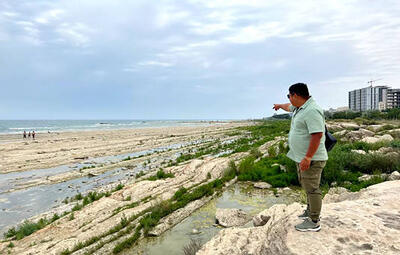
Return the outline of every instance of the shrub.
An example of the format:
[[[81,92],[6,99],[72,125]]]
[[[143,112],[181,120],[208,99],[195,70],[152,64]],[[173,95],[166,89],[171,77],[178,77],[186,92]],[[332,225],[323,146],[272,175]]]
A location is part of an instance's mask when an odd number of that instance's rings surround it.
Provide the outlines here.
[[[111,191],[113,192],[123,189],[124,185],[120,183]]]
[[[283,141],[280,141],[278,145],[279,151],[279,153],[285,153],[285,155],[288,151],[288,149],[287,145],[285,148],[285,141],[281,140]]]
[[[59,219],[61,217],[56,213],[55,213],[52,218],[51,221],[52,222],[53,222]]]
[[[345,184],[342,186],[348,189],[353,192],[357,192],[358,191],[369,186],[383,182],[384,180],[383,178],[379,176],[375,176],[369,180],[360,182],[356,181],[358,182],[350,184]]]
[[[178,200],[182,199],[183,193],[184,195],[187,191],[187,189],[183,187],[182,187],[178,189],[175,193],[173,197],[174,200]]]
[[[72,211],[77,211],[83,208],[83,204],[77,203],[72,209]]]
[[[290,185],[294,185],[298,184],[297,176],[296,171],[292,171],[282,172],[279,165],[278,165],[272,167],[271,165],[278,162],[280,158],[273,158],[275,159],[267,158],[262,159],[256,163],[249,158],[242,161],[239,167],[239,174],[238,179],[241,181],[264,181],[270,183],[274,187],[285,187]]]
[[[120,220],[120,224],[121,228],[122,228],[128,225],[129,223],[128,219],[126,218],[125,214],[123,214]]]
[[[79,193],[75,196],[75,200],[79,200],[83,199],[83,197],[81,193]]]
[[[145,172],[143,171],[139,171],[141,172],[137,173],[135,177],[137,178],[141,178],[140,177],[145,175]]]
[[[257,159],[258,158],[262,157],[262,153],[260,152],[258,148],[252,148],[250,152],[250,153],[253,157]]]
[[[127,239],[120,243],[115,246],[113,250],[113,254],[117,254],[124,250],[125,249],[131,247],[139,238],[141,234],[141,226],[138,226],[135,231],[134,235],[133,235]]]
[[[400,159],[396,157],[387,157],[386,155],[378,154],[367,154],[365,155],[355,155],[352,161],[348,162],[350,169],[354,171],[359,171],[365,173],[371,174],[375,171],[380,171],[383,173],[390,173],[395,170],[400,170]]]
[[[63,255],[67,255],[71,254],[71,250],[70,252],[69,249],[67,249],[63,250],[60,254]]]
[[[160,169],[156,174],[156,175],[149,177],[148,180],[153,181],[161,179],[172,178],[175,176],[171,173],[166,173],[162,170],[164,169]]]
[[[132,159],[129,155],[128,157],[125,158],[121,161],[128,161]]]
[[[238,169],[239,175],[243,174],[247,174],[247,173],[251,172],[251,171],[254,167],[254,157],[250,156],[248,157],[247,157],[240,162]]]
[[[388,124],[385,125],[380,128],[380,132],[381,131],[391,130],[395,128],[395,126]]]
[[[276,149],[275,146],[270,146],[268,149],[268,156],[271,157],[276,157],[277,155]]]
[[[400,140],[396,140],[398,139],[391,141],[390,145],[388,146],[395,148],[400,148]]]
[[[18,241],[26,236],[32,235],[31,234],[47,225],[50,222],[44,218],[42,218],[36,223],[28,221],[26,221],[16,229],[14,228],[10,229],[5,235],[7,237],[11,237],[15,236]]]

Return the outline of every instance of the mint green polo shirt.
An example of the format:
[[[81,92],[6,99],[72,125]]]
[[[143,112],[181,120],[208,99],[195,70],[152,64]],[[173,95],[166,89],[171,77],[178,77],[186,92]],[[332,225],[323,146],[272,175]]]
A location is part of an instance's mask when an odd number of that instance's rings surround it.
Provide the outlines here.
[[[289,147],[288,157],[298,163],[300,163],[305,156],[308,150],[311,138],[311,134],[320,132],[324,133],[320,141],[320,145],[311,160],[324,161],[328,159],[328,155],[325,146],[325,119],[323,111],[316,103],[313,98],[310,97],[301,107],[297,108],[291,105],[290,110],[293,114],[291,124],[288,141]]]

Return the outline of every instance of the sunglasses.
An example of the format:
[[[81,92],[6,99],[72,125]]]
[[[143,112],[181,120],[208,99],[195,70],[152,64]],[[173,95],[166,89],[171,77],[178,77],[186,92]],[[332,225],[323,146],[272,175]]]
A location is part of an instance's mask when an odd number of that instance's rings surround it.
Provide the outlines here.
[[[287,94],[287,98],[290,99],[291,94]]]

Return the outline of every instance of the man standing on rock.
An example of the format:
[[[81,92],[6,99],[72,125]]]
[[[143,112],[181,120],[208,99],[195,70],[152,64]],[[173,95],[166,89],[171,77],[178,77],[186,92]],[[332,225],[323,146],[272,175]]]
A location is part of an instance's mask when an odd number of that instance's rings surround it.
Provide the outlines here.
[[[302,83],[297,83],[290,86],[288,97],[291,103],[283,104],[274,104],[273,109],[277,110],[282,109],[289,112],[293,112],[288,140],[289,148],[288,157],[296,162],[299,182],[307,194],[307,209],[298,217],[304,218],[304,222],[295,226],[296,230],[303,231],[319,231],[321,228],[319,222],[320,213],[322,205],[322,193],[319,187],[320,186],[321,174],[328,158],[327,151],[325,147],[325,120],[323,110],[316,103],[310,95],[306,84]]]

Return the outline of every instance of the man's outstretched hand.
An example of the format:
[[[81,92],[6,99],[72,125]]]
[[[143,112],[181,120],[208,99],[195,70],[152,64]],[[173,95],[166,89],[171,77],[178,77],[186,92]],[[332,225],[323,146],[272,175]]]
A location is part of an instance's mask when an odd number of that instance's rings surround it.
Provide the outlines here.
[[[276,111],[280,109],[281,109],[281,105],[279,104],[274,104],[273,109]]]

